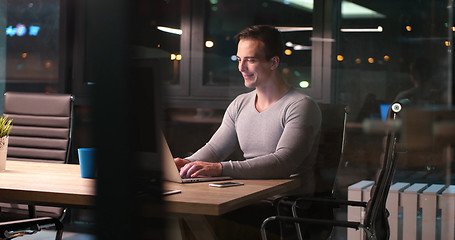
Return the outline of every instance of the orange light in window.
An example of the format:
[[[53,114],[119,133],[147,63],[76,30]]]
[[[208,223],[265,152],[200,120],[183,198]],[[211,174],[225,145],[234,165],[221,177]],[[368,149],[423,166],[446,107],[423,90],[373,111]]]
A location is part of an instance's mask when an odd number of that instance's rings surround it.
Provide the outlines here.
[[[408,25],[405,27],[408,32],[410,32],[412,29],[413,28],[409,25]]]
[[[341,55],[337,55],[337,60],[340,62],[344,60],[344,57]]]
[[[372,57],[368,58],[368,62],[370,63],[374,63],[374,58],[370,58]]]
[[[391,58],[387,55],[384,56],[384,61],[389,61],[390,59]]]
[[[359,64],[361,63],[361,59],[360,58],[356,58],[355,61],[358,65]]]
[[[292,50],[288,49],[287,49],[284,51],[285,55],[289,55],[288,56],[292,54]]]

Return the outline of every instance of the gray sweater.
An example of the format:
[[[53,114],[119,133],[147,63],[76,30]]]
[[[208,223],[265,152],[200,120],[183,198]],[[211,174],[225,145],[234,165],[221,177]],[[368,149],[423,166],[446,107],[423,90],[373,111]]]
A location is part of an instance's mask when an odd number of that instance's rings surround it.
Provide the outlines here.
[[[313,167],[317,151],[317,143],[321,122],[321,114],[317,104],[309,97],[301,93],[295,89],[291,89],[286,95],[264,111],[258,112],[255,107],[256,90],[238,96],[229,106],[226,111],[221,125],[208,143],[187,159],[193,161],[221,162],[223,174],[234,178],[247,179],[285,178],[294,174],[307,175],[303,178],[312,177]],[[225,159],[238,147],[243,151],[245,159],[237,161]]]

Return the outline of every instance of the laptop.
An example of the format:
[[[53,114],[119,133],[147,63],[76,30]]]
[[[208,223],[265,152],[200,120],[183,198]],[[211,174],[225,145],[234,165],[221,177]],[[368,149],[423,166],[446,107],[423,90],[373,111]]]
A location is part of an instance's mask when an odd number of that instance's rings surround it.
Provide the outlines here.
[[[228,180],[233,178],[227,176],[207,177],[186,178],[182,178],[179,173],[177,166],[175,164],[174,159],[171,152],[166,140],[163,134],[161,134],[162,148],[162,154],[163,160],[162,164],[163,168],[163,175],[165,180],[180,183],[187,183],[202,182],[215,181]]]

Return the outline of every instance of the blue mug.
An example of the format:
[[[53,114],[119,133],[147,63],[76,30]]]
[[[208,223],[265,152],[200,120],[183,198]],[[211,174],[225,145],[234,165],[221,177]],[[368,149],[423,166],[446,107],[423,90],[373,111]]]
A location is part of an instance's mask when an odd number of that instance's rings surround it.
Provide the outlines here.
[[[95,148],[79,148],[78,151],[80,168],[81,172],[81,177],[84,178],[94,178],[96,177],[96,173],[95,152]]]

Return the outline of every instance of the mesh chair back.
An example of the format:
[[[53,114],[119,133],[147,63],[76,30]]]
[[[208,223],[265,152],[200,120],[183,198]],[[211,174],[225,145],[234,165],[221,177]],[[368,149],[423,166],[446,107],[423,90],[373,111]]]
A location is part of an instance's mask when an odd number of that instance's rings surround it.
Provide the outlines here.
[[[40,161],[53,161],[68,162],[69,148],[71,140],[72,118],[72,113],[73,103],[72,96],[68,94],[21,93],[17,92],[6,92],[4,100],[4,115],[8,116],[8,119],[13,119],[13,127],[10,133],[8,149],[8,159],[17,160]]]
[[[335,183],[335,180],[340,163],[341,163],[345,139],[345,127],[347,118],[348,110],[345,105],[335,104],[330,104],[318,103],[322,114],[321,129],[319,141],[317,160],[315,164],[315,170],[316,186],[315,195],[322,196],[332,195]]]

